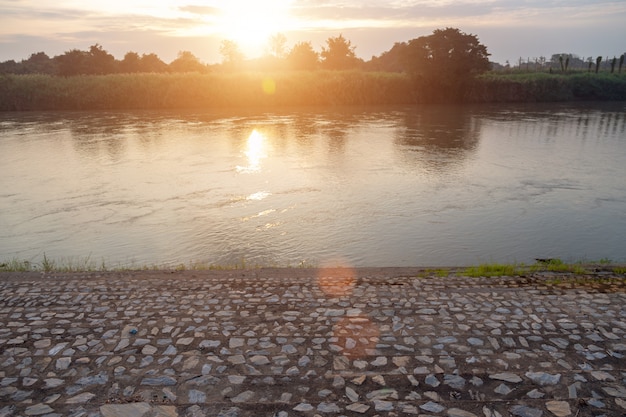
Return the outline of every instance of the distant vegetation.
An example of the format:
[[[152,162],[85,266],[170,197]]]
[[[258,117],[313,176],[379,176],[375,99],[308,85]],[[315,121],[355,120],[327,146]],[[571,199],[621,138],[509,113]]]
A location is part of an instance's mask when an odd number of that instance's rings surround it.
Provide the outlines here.
[[[154,54],[127,53],[122,60],[117,60],[97,43],[87,51],[73,50],[52,58],[41,51],[20,62],[8,61],[0,63],[0,110],[53,110],[122,109],[265,106],[399,104],[443,102],[488,102],[594,100],[626,100],[626,76],[623,72],[624,57],[609,59],[600,58],[583,60],[571,54],[554,54],[549,62],[544,58],[521,60],[514,66],[489,63],[487,48],[473,35],[451,28],[436,30],[430,35],[395,44],[390,50],[366,62],[356,57],[355,46],[341,35],[329,38],[320,53],[314,51],[310,42],[299,42],[286,52],[284,35],[273,36],[267,56],[246,62],[236,43],[225,41],[221,44],[222,64],[205,65],[189,51],[183,51],[168,65]]]

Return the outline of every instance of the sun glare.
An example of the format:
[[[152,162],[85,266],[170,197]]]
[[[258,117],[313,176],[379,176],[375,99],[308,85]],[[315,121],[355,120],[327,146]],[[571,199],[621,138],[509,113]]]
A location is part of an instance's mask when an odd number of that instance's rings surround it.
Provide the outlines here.
[[[263,53],[269,39],[274,34],[283,32],[289,29],[289,11],[292,0],[274,0],[270,2],[258,0],[231,0],[220,5],[218,31],[227,39],[236,42],[243,52],[250,57],[256,57]]]

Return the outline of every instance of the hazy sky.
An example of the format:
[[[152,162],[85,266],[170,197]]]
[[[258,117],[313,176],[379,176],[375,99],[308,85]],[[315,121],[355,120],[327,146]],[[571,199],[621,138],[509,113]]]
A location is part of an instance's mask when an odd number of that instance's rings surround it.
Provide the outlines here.
[[[366,60],[391,48],[393,44],[430,34],[437,28],[455,27],[464,32],[475,34],[492,55],[490,60],[502,63],[506,61],[516,62],[519,57],[532,58],[567,52],[582,56],[618,56],[626,51],[626,1],[580,0],[401,0],[384,1],[364,0],[228,0],[220,1],[200,0],[0,0],[0,61],[26,59],[32,53],[42,51],[53,57],[71,49],[87,50],[89,46],[98,43],[120,60],[126,52],[155,53],[168,63],[174,59],[179,51],[190,51],[206,63],[220,62],[219,48],[221,40],[234,40],[249,57],[264,53],[270,34],[282,33],[286,36],[288,49],[299,41],[310,41],[318,52],[328,37],[342,34],[356,46],[356,54]]]

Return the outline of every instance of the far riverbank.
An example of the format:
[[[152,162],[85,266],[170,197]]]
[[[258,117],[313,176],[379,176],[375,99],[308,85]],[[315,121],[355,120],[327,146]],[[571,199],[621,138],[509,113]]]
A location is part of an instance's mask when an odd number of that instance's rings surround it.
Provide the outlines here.
[[[61,77],[46,75],[0,75],[0,111],[79,110],[177,109],[186,108],[233,108],[250,107],[273,108],[307,106],[384,105],[424,104],[445,101],[465,103],[520,102],[597,101],[626,101],[626,74],[588,73],[557,74],[541,73],[517,73],[513,74],[491,73],[484,74],[465,84],[461,90],[455,87],[453,93],[441,94],[443,90],[453,88],[444,81],[434,88],[429,83],[404,73],[353,71],[288,71],[271,73],[255,72],[201,74],[197,73],[169,73],[119,74]]]

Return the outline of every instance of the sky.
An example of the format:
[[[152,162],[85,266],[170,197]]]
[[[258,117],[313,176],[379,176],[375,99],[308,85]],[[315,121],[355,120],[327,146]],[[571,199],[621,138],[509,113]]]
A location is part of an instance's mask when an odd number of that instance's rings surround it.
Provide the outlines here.
[[[328,38],[342,35],[354,45],[357,56],[367,60],[388,50],[396,43],[432,34],[433,30],[452,27],[477,36],[490,52],[492,61],[502,63],[546,57],[559,53],[573,53],[583,58],[619,56],[626,51],[626,0],[398,0],[384,1],[362,0],[93,0],[0,0],[0,61],[27,59],[32,53],[43,52],[52,57],[73,49],[88,50],[91,45],[99,44],[119,60],[128,52],[155,53],[167,63],[175,59],[180,51],[190,51],[202,61],[209,64],[221,62],[220,45],[225,39],[236,42],[247,57],[252,58],[268,52],[268,38],[278,33],[285,35],[288,49],[298,42],[310,41],[316,51],[320,51]]]

